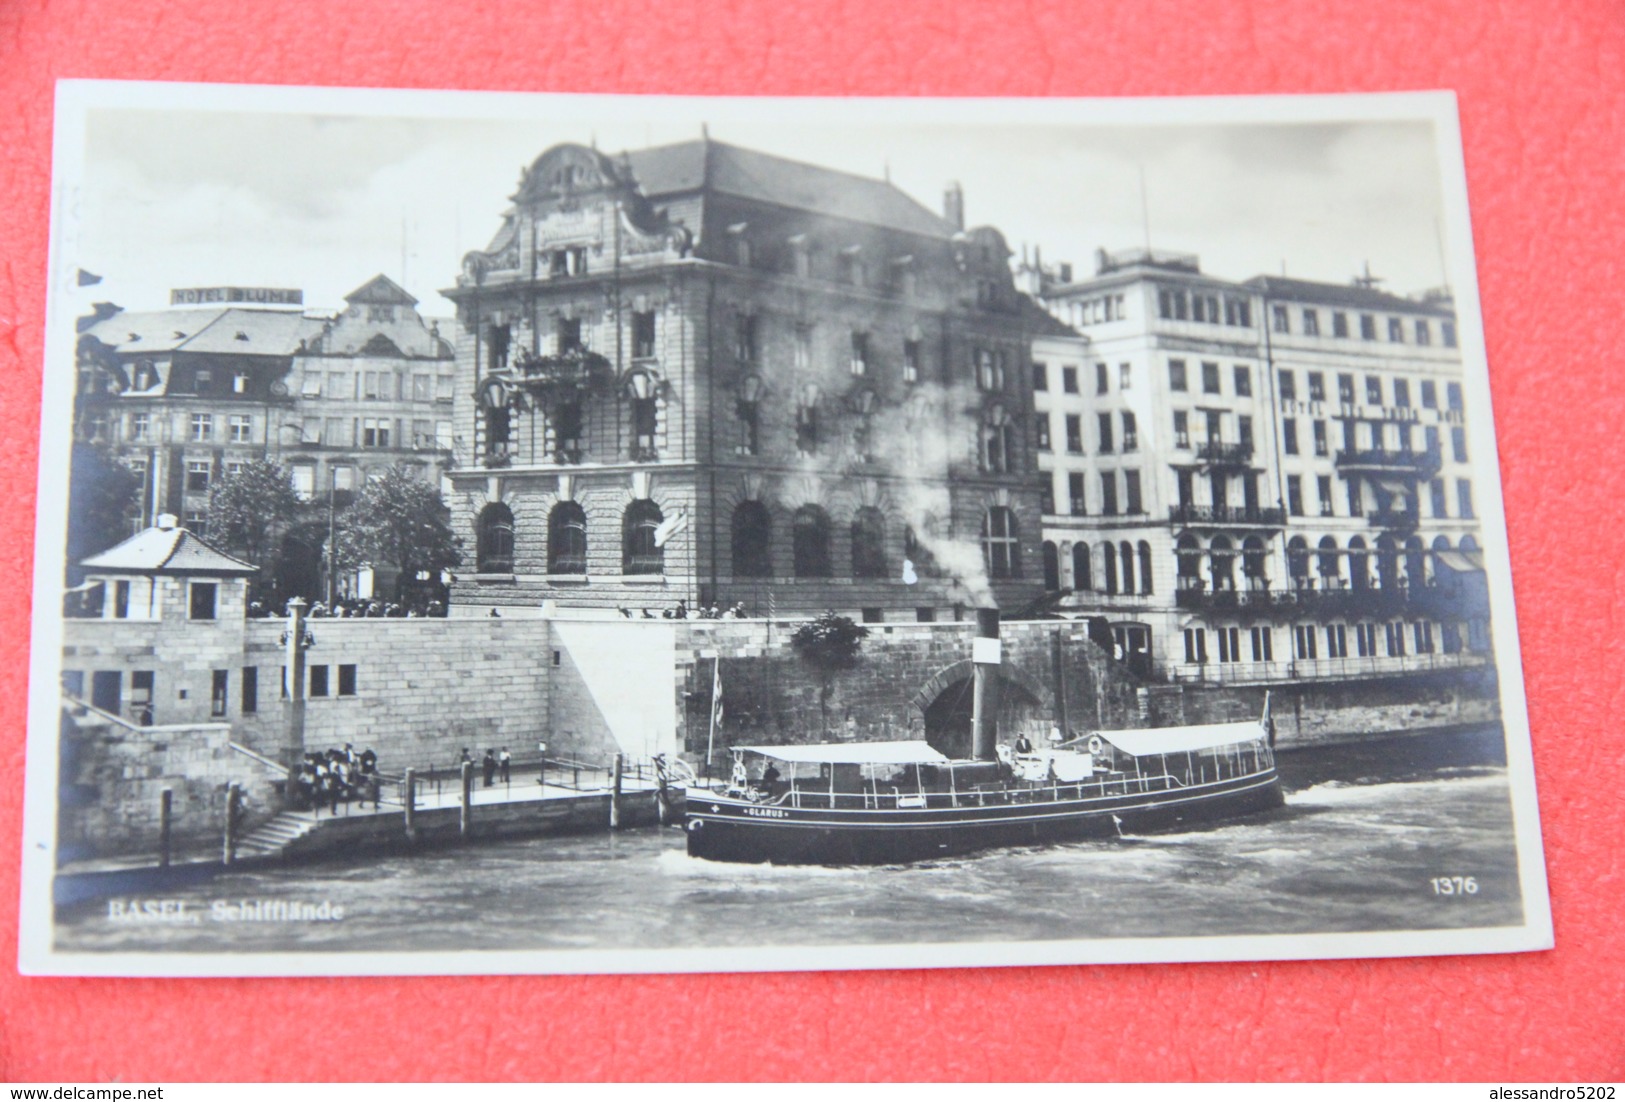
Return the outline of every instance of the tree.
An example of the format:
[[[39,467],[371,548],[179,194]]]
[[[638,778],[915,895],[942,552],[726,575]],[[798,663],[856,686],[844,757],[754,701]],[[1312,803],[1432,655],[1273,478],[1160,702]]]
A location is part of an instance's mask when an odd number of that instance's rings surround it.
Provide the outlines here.
[[[76,443],[72,446],[66,545],[68,570],[71,575],[79,561],[109,548],[130,535],[130,526],[138,504],[141,487],[139,478],[104,448],[85,443]]]
[[[840,671],[854,666],[863,641],[870,631],[849,618],[830,611],[798,628],[792,635],[790,641],[793,649],[818,672],[820,683],[820,707],[822,725],[828,729],[828,701],[835,675]]]
[[[257,566],[266,567],[275,550],[275,541],[281,530],[296,517],[300,504],[287,469],[272,460],[256,459],[243,463],[237,472],[228,474],[216,483],[209,499],[209,541]]]
[[[354,504],[337,519],[337,559],[341,569],[353,569],[365,563],[392,564],[398,568],[397,596],[423,572],[436,581],[442,572],[462,563],[461,540],[447,524],[449,512],[437,490],[402,467],[395,467],[369,479]]]

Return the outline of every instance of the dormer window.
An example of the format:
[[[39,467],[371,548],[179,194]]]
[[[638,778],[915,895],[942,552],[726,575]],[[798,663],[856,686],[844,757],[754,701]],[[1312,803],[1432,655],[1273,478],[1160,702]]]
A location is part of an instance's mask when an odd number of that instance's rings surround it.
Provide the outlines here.
[[[861,255],[861,246],[851,246],[841,250],[838,262],[838,281],[847,285],[860,288],[865,285],[865,270]]]
[[[751,243],[746,234],[748,223],[741,222],[729,226],[727,231],[732,244],[733,258],[735,263],[741,267],[750,267],[753,261]]]
[[[898,294],[904,297],[914,297],[917,289],[917,280],[913,256],[905,256],[896,259],[892,262],[895,274],[894,283]]]
[[[791,269],[794,275],[803,278],[810,277],[811,271],[810,244],[806,234],[797,234],[788,239],[791,257]]]

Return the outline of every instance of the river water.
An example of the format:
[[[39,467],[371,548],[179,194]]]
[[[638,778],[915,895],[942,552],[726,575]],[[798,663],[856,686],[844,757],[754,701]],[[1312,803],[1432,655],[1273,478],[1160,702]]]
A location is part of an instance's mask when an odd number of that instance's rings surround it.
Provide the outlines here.
[[[698,948],[1410,930],[1509,925],[1523,921],[1502,732],[1495,727],[1280,754],[1286,807],[1260,816],[1187,832],[991,851],[916,865],[873,868],[808,868],[715,864],[686,857],[681,831],[649,828],[612,835],[530,839],[424,854],[222,875],[202,884],[163,892],[201,920],[185,923],[137,923],[110,919],[107,901],[59,908],[55,938],[59,951],[168,952],[518,950]],[[318,922],[214,922],[214,904],[259,900],[342,905],[342,920]],[[1432,878],[1474,876],[1475,894],[1437,895]]]

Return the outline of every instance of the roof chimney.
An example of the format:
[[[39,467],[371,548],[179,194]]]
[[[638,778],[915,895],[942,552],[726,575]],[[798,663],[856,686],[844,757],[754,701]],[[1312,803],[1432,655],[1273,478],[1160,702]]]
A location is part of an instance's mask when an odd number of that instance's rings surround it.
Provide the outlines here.
[[[945,220],[952,224],[956,232],[965,230],[964,207],[964,199],[962,187],[958,181],[950,181],[945,191],[943,208]]]
[[[161,530],[167,531],[175,529],[178,523],[178,519],[174,513],[162,513],[157,516],[156,521],[156,526]]]

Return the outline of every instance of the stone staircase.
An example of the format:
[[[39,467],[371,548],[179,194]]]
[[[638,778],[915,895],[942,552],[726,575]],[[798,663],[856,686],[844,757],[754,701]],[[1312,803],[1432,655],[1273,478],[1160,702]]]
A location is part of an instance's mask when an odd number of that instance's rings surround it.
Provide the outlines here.
[[[283,811],[242,836],[237,842],[236,853],[239,858],[248,857],[258,858],[279,856],[297,841],[316,829],[318,821],[313,815],[303,812]]]

